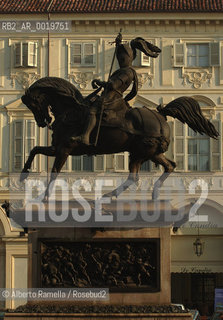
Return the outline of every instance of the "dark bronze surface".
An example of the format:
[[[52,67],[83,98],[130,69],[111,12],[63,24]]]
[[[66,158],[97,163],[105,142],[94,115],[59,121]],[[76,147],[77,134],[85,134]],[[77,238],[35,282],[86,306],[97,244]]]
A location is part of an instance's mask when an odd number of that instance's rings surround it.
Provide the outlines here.
[[[99,287],[104,288],[108,287],[111,292],[138,292],[142,291],[151,292],[159,291],[160,268],[159,265],[159,239],[144,240],[134,239],[106,240],[105,241],[69,242],[42,241],[40,245],[41,251],[41,287]]]

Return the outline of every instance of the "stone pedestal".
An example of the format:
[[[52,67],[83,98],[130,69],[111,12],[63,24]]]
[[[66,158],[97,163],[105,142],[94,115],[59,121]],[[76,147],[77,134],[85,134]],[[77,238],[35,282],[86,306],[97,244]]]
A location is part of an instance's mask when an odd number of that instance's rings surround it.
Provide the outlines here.
[[[14,312],[6,314],[5,319],[64,319],[121,319],[180,319],[184,320],[191,319],[191,314],[183,312],[177,307],[171,305],[170,253],[170,226],[163,227],[113,228],[76,228],[67,226],[59,228],[29,228],[29,261],[28,288],[55,287],[77,287],[88,288],[92,287],[109,288],[109,301],[60,301],[30,302],[25,306],[21,306]]]
[[[131,305],[134,300],[134,305],[157,304],[168,304],[171,302],[170,291],[170,228],[150,228],[130,230],[113,230],[113,229],[102,231],[91,229],[72,228],[60,229],[42,228],[29,232],[29,271],[28,286],[32,288],[45,287],[44,273],[41,280],[41,259],[44,248],[52,251],[51,255],[55,255],[55,250],[60,247],[61,250],[67,250],[71,251],[75,244],[83,245],[83,250],[87,250],[86,245],[92,247],[90,251],[94,250],[94,244],[103,251],[108,247],[107,258],[111,258],[110,267],[113,268],[115,263],[122,258],[121,254],[126,255],[137,250],[152,250],[150,254],[157,255],[150,258],[152,268],[149,270],[155,279],[150,283],[149,279],[144,279],[144,283],[149,283],[145,286],[142,279],[140,284],[130,280],[130,285],[124,283],[125,279],[120,279],[124,281],[116,285],[112,285],[112,278],[110,288],[109,301],[99,303],[126,305]],[[91,286],[88,282],[85,278],[81,286],[86,287]],[[109,286],[107,281],[100,283],[100,287],[105,288]],[[47,286],[60,287],[59,283],[55,282],[54,284],[51,283]],[[121,244],[120,252],[118,252],[117,245]],[[117,267],[117,272],[124,266],[121,265]],[[126,246],[130,246],[129,253],[127,252]],[[140,259],[140,252],[135,259]],[[67,287],[71,285],[68,280]],[[92,268],[97,267],[92,264]],[[105,269],[106,261],[103,266]],[[92,286],[95,287],[95,281]],[[144,255],[149,253],[146,251]],[[85,261],[87,256],[84,256]]]

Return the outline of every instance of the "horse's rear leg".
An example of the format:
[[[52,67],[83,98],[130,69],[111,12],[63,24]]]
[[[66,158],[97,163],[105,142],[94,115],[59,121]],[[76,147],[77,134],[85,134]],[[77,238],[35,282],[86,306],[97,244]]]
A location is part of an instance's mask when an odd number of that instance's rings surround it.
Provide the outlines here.
[[[137,183],[138,179],[139,181],[138,173],[140,169],[142,161],[133,157],[130,155],[129,171],[130,171],[129,175],[126,181],[125,181],[117,188],[113,190],[113,191],[106,194],[102,197],[110,197],[114,196],[117,197],[123,192],[131,186],[132,184]]]
[[[164,182],[168,177],[174,170],[176,166],[176,163],[166,158],[164,154],[162,153],[163,154],[159,154],[152,157],[151,159],[155,164],[159,164],[163,166],[165,171],[164,172],[155,183],[154,186],[152,194],[152,199],[155,200],[158,198],[160,189]]]
[[[35,156],[38,154],[40,154],[48,156],[55,156],[55,148],[51,146],[49,147],[36,146],[31,150],[28,158],[21,173],[20,177],[20,181],[22,181],[28,177],[29,173],[29,169],[30,169]]]

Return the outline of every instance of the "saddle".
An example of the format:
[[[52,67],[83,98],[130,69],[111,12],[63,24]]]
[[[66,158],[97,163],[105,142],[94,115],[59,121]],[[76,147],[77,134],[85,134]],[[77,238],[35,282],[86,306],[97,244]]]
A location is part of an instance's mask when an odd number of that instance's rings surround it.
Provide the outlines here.
[[[138,135],[150,138],[158,138],[166,128],[166,120],[164,116],[160,113],[154,110],[152,110],[146,107],[136,108],[132,108],[123,98],[119,98],[112,101],[105,101],[103,110],[101,126],[104,127],[109,127],[118,128],[126,132],[134,135]],[[67,126],[73,129],[75,122],[77,126],[77,121],[76,114],[72,109],[61,117],[61,119],[66,126]],[[78,120],[78,124],[83,128],[84,123],[89,116],[90,106],[87,108],[80,108],[82,114],[80,118],[82,121]],[[97,120],[96,127],[97,127],[99,122],[101,109],[100,104],[100,99],[96,99],[94,102],[93,107],[95,107]]]
[[[120,110],[105,110],[102,120],[102,126],[117,127],[124,131],[135,135],[139,135],[147,137],[159,137],[166,123],[165,118],[161,114],[146,107],[138,108],[132,108],[126,103],[127,107]]]
[[[102,117],[102,126],[119,127],[119,128],[123,127],[123,122],[125,122],[125,116],[126,114],[131,108],[127,102],[124,99],[120,98],[122,99],[117,99],[113,101],[109,102],[104,102],[104,107]],[[97,114],[97,119],[99,115],[100,114]]]

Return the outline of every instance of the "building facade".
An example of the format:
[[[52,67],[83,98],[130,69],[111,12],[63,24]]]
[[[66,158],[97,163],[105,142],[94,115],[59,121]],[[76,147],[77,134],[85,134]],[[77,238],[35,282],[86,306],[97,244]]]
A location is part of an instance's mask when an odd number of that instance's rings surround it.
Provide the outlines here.
[[[9,176],[20,172],[31,149],[37,145],[45,145],[50,143],[50,132],[46,129],[38,128],[30,111],[22,103],[20,99],[24,92],[35,80],[47,76],[61,77],[71,82],[86,96],[92,92],[91,80],[95,78],[107,81],[114,50],[113,41],[121,28],[124,41],[129,41],[139,36],[158,46],[162,51],[157,59],[147,58],[139,52],[134,65],[138,75],[139,83],[138,95],[130,103],[133,108],[145,106],[154,109],[160,104],[166,104],[176,98],[182,96],[192,96],[198,101],[205,116],[213,123],[220,134],[219,140],[215,140],[196,134],[185,125],[172,118],[168,119],[172,133],[168,156],[178,163],[175,173],[166,183],[166,188],[171,191],[172,204],[180,209],[182,204],[178,194],[178,182],[182,187],[185,197],[185,210],[189,212],[197,200],[200,192],[204,200],[197,204],[196,215],[207,217],[203,226],[201,221],[188,223],[183,227],[172,233],[172,300],[176,303],[182,303],[189,307],[198,307],[203,314],[213,312],[214,288],[223,287],[223,255],[221,250],[223,243],[223,211],[222,188],[223,184],[222,161],[223,85],[223,10],[221,2],[217,0],[201,1],[199,4],[195,1],[122,1],[117,6],[113,0],[108,0],[103,4],[94,5],[92,1],[71,1],[67,4],[56,1],[36,4],[32,1],[27,1],[22,7],[23,0],[11,5],[10,1],[4,0],[0,6],[1,17],[0,44],[0,127],[1,134],[0,170],[0,201],[10,200],[9,185]],[[5,270],[0,279],[0,287],[26,286],[26,276],[23,272],[22,283],[17,283],[21,270],[26,269],[27,247],[27,238],[19,226],[12,226],[3,209],[0,213],[0,234],[1,270]],[[112,173],[116,176],[125,176],[128,171],[128,152],[112,155],[70,157],[63,169],[64,172],[82,174],[89,177],[99,174]],[[151,195],[152,185],[161,172],[161,168],[156,168],[149,162],[143,165],[139,184],[134,196],[138,198],[144,184],[149,181],[147,188],[149,198]],[[52,167],[52,160],[47,161],[44,156],[37,156],[31,171],[35,174],[46,172]],[[204,253],[198,257],[193,250],[193,244],[198,235],[204,243]],[[13,25],[16,20],[26,22],[17,33]],[[204,195],[205,189],[199,184],[202,180],[208,188],[208,194]],[[54,20],[61,22],[60,30],[55,30]],[[193,189],[193,182],[196,178],[199,189]],[[30,32],[30,26],[37,21],[34,32]],[[17,303],[12,301],[7,307],[15,307]],[[166,194],[163,190],[160,197],[165,198]],[[119,66],[116,60],[113,71]],[[18,186],[17,198],[21,197]]]

